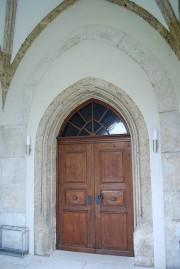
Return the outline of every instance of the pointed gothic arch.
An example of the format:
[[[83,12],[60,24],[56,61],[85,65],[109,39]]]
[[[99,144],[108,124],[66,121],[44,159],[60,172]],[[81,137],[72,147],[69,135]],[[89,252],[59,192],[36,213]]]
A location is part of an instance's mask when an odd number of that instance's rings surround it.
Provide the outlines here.
[[[122,90],[111,84],[101,80],[92,78],[85,78],[69,87],[57,96],[47,109],[39,125],[36,138],[35,155],[35,245],[35,254],[48,255],[55,248],[56,226],[56,209],[55,205],[56,193],[56,138],[61,127],[64,121],[71,111],[84,102],[91,98],[95,98],[108,104],[121,114],[127,123],[129,128],[132,140],[133,170],[134,213],[135,221],[134,243],[135,247],[135,264],[140,265],[153,266],[153,242],[152,223],[151,192],[150,174],[149,145],[147,129],[142,115],[137,107],[131,99]],[[145,251],[141,251],[143,248]],[[46,240],[44,241],[45,236]]]

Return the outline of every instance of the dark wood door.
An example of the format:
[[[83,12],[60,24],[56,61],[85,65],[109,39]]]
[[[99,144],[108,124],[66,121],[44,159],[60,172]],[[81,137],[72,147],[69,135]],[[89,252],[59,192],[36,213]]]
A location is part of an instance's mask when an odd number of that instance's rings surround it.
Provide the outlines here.
[[[133,212],[131,154],[131,145],[130,140],[127,136],[126,138],[104,138],[58,139],[57,164],[57,249],[71,250],[76,251],[98,253],[110,254],[128,256],[133,256]]]

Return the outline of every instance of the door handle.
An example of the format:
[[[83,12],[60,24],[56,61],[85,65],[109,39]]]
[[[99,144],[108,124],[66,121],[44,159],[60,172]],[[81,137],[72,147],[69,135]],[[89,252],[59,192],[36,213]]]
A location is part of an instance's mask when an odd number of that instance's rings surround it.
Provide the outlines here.
[[[92,205],[92,196],[90,195],[88,195],[88,205]]]
[[[96,195],[96,205],[100,205],[103,198],[103,193],[98,194],[100,195]]]
[[[116,201],[118,199],[115,197],[111,197],[110,200],[112,201]]]

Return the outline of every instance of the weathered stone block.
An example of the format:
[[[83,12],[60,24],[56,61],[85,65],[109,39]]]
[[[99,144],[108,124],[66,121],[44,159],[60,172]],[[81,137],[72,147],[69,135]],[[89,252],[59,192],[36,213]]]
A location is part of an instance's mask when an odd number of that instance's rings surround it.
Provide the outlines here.
[[[36,227],[35,228],[35,238],[37,239],[37,243],[35,245],[35,254],[40,255],[47,256],[51,255],[50,254],[54,248],[51,244],[52,244],[52,239],[51,241],[52,236],[52,232],[50,228],[49,230],[47,227],[43,229]]]
[[[20,125],[18,126],[13,126],[3,127],[2,134],[3,139],[3,143],[2,156],[5,157],[24,156],[26,153],[26,125]]]
[[[0,189],[0,205],[1,205],[0,209],[0,213],[24,213],[25,211],[25,189]]]
[[[180,161],[180,153],[165,153],[163,154],[162,155],[162,161],[164,184],[164,190],[168,191],[169,190],[176,191],[180,191],[180,165],[179,167]]]
[[[0,157],[0,183],[2,180],[2,159]]]
[[[2,156],[3,144],[2,130],[2,127],[0,127],[0,158]]]
[[[158,103],[159,112],[167,111],[171,111],[177,108],[177,104],[174,93],[174,89],[171,81],[170,80],[170,79],[165,78],[161,81],[160,85],[154,85],[154,89],[157,97]],[[163,103],[162,101],[163,99]]]
[[[26,221],[26,217],[24,213],[0,213],[0,226],[3,225],[25,226]]]
[[[166,218],[166,225],[165,223],[166,229],[166,263],[167,269],[179,269],[180,267],[180,256],[179,251],[180,243],[179,245],[180,233],[180,221],[170,221],[170,219],[168,218]]]
[[[140,266],[153,266],[154,262],[153,243],[153,234],[150,225],[143,223],[143,225],[141,225],[137,228],[136,229],[134,235],[134,240],[135,258],[135,265]]]
[[[180,223],[180,191],[166,191],[164,192],[165,210],[165,216],[169,218],[173,221],[179,221]]]
[[[2,171],[2,175],[0,179],[0,186],[3,187],[11,187],[20,188],[25,187],[25,176],[26,162],[25,157],[22,157],[18,158],[2,158],[1,167]]]
[[[166,151],[180,151],[180,114],[177,112],[179,111],[170,111],[172,112],[168,112],[160,113],[161,131],[161,135],[160,139],[161,144],[161,148],[163,152]]]

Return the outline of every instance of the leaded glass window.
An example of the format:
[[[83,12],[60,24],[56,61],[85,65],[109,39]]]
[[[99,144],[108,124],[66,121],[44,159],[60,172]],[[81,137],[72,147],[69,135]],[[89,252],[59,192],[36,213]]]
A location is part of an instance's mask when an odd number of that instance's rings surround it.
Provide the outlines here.
[[[60,132],[59,136],[63,137],[80,136],[92,136],[98,135],[102,136],[107,135],[116,135],[129,134],[128,128],[123,118],[109,106],[99,101],[95,100],[91,100],[81,106],[68,117],[63,125],[62,129]]]

